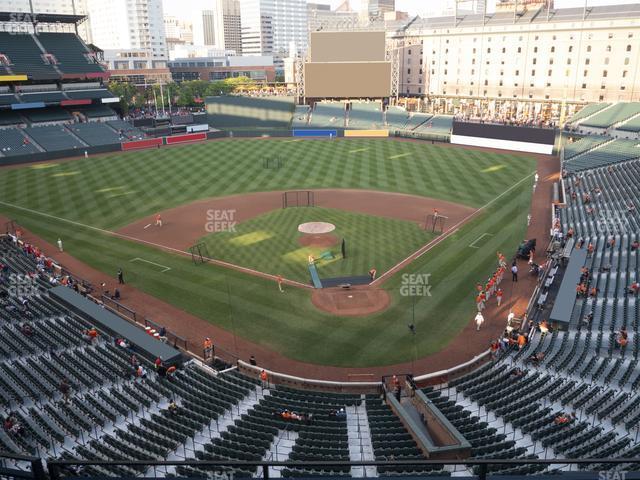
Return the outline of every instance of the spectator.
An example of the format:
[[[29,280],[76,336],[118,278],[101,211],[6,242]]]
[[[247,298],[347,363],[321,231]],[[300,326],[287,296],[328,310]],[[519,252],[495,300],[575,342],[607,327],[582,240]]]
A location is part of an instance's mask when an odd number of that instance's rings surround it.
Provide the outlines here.
[[[542,320],[539,325],[539,329],[541,333],[542,337],[544,337],[549,331],[549,326],[547,321],[546,320]]]
[[[59,386],[59,389],[62,394],[64,401],[65,404],[67,404],[69,400],[70,392],[70,384],[69,384],[67,379],[65,378],[64,377]]]
[[[145,379],[147,375],[147,372],[143,365],[139,365],[136,371],[136,376],[139,378]]]
[[[526,346],[527,340],[524,334],[523,333],[519,333],[517,339],[518,349],[521,350]]]
[[[616,347],[622,349],[620,350],[624,350],[628,343],[628,335],[627,331],[625,327],[622,327],[620,331],[616,333]]]
[[[23,323],[20,328],[21,333],[26,336],[29,337],[31,337],[34,333],[34,332],[31,326],[27,323]]]

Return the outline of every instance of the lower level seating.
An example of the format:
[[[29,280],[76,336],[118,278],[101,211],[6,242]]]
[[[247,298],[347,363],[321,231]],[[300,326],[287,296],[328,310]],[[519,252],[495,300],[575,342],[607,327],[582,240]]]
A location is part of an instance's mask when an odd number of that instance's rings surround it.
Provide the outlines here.
[[[121,143],[119,134],[107,125],[102,123],[93,122],[74,124],[67,126],[68,129],[80,138],[86,143],[92,146],[115,144]]]
[[[35,153],[39,151],[37,147],[30,142],[22,133],[21,130],[13,128],[8,128],[4,129],[0,129],[0,151],[3,156],[14,156]]]
[[[29,135],[41,146],[48,151],[66,150],[70,149],[83,148],[83,146],[77,139],[73,137],[65,127],[61,125],[54,125],[52,126],[47,126],[33,127],[29,129]]]

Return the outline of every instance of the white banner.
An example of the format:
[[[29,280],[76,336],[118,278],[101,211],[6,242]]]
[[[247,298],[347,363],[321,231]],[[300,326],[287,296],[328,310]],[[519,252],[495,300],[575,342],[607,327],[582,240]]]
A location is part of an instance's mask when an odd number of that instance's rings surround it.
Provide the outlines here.
[[[207,124],[201,124],[197,125],[191,125],[186,127],[187,134],[188,133],[201,132],[208,131],[209,129],[209,125]]]
[[[480,137],[474,137],[459,135],[451,135],[450,143],[456,144],[500,149],[533,153],[537,153],[551,155],[553,151],[553,145],[505,140],[484,138]]]

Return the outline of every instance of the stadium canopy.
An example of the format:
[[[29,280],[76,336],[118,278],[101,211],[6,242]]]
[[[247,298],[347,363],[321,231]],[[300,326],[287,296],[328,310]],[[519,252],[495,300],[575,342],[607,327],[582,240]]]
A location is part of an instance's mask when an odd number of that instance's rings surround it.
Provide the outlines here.
[[[86,15],[60,14],[46,13],[14,12],[0,12],[0,23],[18,23],[41,24],[72,24],[76,25],[85,21],[87,17]]]

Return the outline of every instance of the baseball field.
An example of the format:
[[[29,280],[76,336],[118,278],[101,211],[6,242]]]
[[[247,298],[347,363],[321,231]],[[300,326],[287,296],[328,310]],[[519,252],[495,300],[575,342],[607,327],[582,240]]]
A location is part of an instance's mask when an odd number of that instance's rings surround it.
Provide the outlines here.
[[[0,213],[54,244],[60,237],[67,253],[112,278],[121,267],[128,284],[233,333],[296,360],[325,365],[354,366],[386,365],[437,352],[449,343],[473,319],[475,284],[493,273],[497,251],[513,252],[525,234],[536,161],[531,157],[389,139],[295,140],[250,139],[226,140],[0,170]],[[373,267],[380,278],[373,288],[389,298],[385,307],[370,315],[354,315],[347,307],[343,316],[319,308],[309,281],[308,256],[323,257],[316,265],[321,277],[363,276]],[[297,228],[299,224],[315,221],[336,225],[330,241],[306,241]],[[290,190],[315,191],[315,206],[282,208],[280,192]],[[195,263],[188,247],[201,244],[212,261]],[[432,229],[426,218],[435,211],[445,219],[440,229]],[[284,293],[279,292],[274,277],[285,277]],[[408,341],[409,323],[416,324],[414,341]],[[341,259],[340,245],[343,238],[347,246],[347,259]],[[162,218],[162,227],[154,225],[157,214]]]

